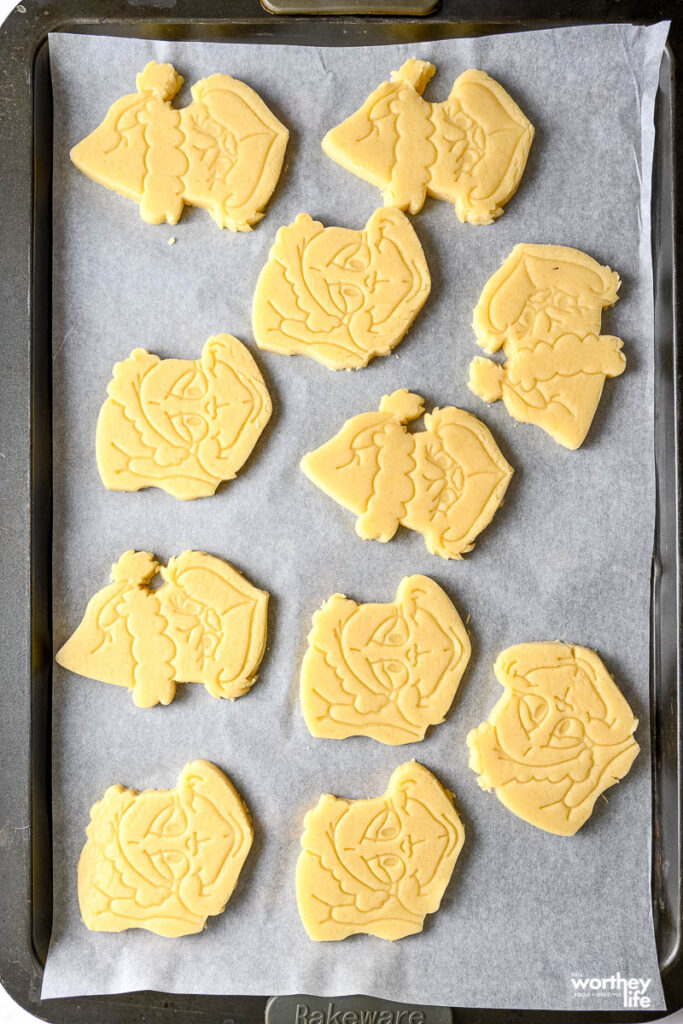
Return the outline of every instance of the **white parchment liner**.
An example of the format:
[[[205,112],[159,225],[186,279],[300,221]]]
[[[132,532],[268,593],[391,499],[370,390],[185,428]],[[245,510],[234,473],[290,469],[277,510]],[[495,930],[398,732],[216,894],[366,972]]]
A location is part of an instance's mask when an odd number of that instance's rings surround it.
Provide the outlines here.
[[[663,1008],[650,910],[650,780],[648,730],[648,613],[654,506],[650,193],[654,99],[666,25],[652,27],[598,26],[387,47],[332,48],[161,42],[73,35],[50,36],[54,96],[54,643],[58,648],[77,625],[90,596],[107,582],[110,565],[128,548],[148,549],[164,559],[192,547],[223,556],[272,594],[268,650],[253,692],[235,703],[214,701],[201,686],[181,687],[172,706],[141,712],[125,691],[55,670],[53,715],[54,927],[43,987],[44,997],[152,988],[177,992],[337,995],[358,992],[449,1006],[617,1009],[621,995],[576,997],[571,977],[649,977],[652,1007]],[[379,192],[327,159],[319,139],[409,56],[431,59],[438,69],[427,96],[444,98],[457,74],[471,65],[486,70],[511,92],[538,130],[525,176],[502,218],[491,228],[460,225],[449,205],[429,199],[413,222],[427,255],[434,284],[429,301],[396,353],[356,373],[333,373],[309,360],[255,351],[249,320],[253,289],[277,229],[304,209],[327,224],[361,227],[380,202]],[[220,70],[251,84],[292,131],[284,173],[264,219],[251,234],[221,233],[205,211],[186,209],[178,227],[144,225],[134,204],[99,187],[70,166],[68,149],[98,124],[111,102],[134,89],[135,75],[151,59],[172,60],[188,84]],[[467,764],[466,733],[483,719],[501,692],[491,667],[499,650],[521,640],[559,638],[598,649],[639,717],[642,753],[624,784],[609,790],[589,823],[571,840],[547,835],[516,818],[480,789]],[[88,933],[79,918],[75,871],[90,807],[114,781],[139,788],[172,786],[181,767],[192,758],[209,758],[229,773],[251,809],[257,831],[254,846],[228,910],[198,936],[170,941],[139,930],[116,935]],[[608,383],[589,438],[578,452],[565,451],[537,428],[514,424],[501,404],[486,407],[466,389],[468,360],[477,352],[470,316],[484,282],[520,240],[576,246],[620,271],[622,299],[603,319],[603,330],[625,338],[626,374]],[[517,470],[504,507],[464,563],[430,557],[420,536],[402,530],[389,545],[360,541],[351,516],[309,483],[296,467],[302,454],[329,437],[349,415],[376,408],[382,395],[405,385],[434,405],[458,404],[482,417]],[[326,791],[353,798],[381,793],[395,765],[414,756],[453,790],[468,833],[465,846],[439,912],[420,935],[392,944],[365,936],[327,945],[309,942],[294,906],[294,873],[304,813]],[[317,741],[308,736],[298,705],[298,672],[312,613],[335,590],[364,601],[389,601],[403,574],[431,574],[471,620],[473,656],[448,720],[419,744],[395,750],[364,739]],[[275,415],[240,477],[212,498],[183,504],[155,489],[129,495],[104,490],[94,459],[94,425],[114,364],[139,344],[162,356],[196,358],[210,333],[236,334],[254,352],[273,396]]]

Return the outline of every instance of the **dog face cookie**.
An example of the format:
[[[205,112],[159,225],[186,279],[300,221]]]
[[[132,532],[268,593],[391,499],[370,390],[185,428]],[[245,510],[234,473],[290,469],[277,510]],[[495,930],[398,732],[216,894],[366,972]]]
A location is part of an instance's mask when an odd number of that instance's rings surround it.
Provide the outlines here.
[[[569,450],[578,448],[585,438],[598,406],[606,377],[620,376],[626,365],[620,338],[600,335],[602,310],[616,303],[620,277],[581,251],[558,246],[522,244],[516,246],[498,271],[487,282],[474,313],[473,325],[480,345],[490,354],[502,348],[507,359],[504,365],[478,356],[471,362],[469,388],[487,403],[502,398],[509,414],[519,421],[536,424]]]
[[[203,760],[186,764],[174,789],[137,792],[119,785],[109,786],[103,798],[92,807],[86,842],[78,864],[78,890],[81,915],[88,930],[117,932],[132,928],[142,928],[170,938],[202,931],[209,916],[221,914],[233,891],[252,843],[253,833],[249,813],[229,779],[214,765]]]
[[[421,95],[436,70],[429,62],[411,59],[374,90],[358,111],[327,133],[322,142],[324,152],[343,167],[382,190],[385,205],[416,213],[421,209],[427,195],[453,203],[458,219],[474,224],[491,224],[503,211],[504,205],[514,194],[522,177],[534,133],[534,128],[504,89],[481,70],[468,70],[457,78],[447,100],[437,103],[426,102]]]
[[[391,540],[400,524],[422,534],[430,552],[457,559],[473,548],[476,536],[487,526],[501,503],[513,471],[500,452],[489,430],[475,416],[454,407],[439,408],[424,417],[425,430],[410,434],[405,425],[423,414],[423,399],[402,389],[382,399],[379,412],[362,414],[349,419],[335,437],[303,458],[300,465],[305,474],[328,495],[358,516],[355,530],[362,539]]]
[[[246,693],[253,684],[265,649],[268,594],[256,588],[225,561],[201,552],[187,551],[162,566],[150,553],[129,551],[112,567],[111,583],[90,599],[80,626],[55,656],[58,663],[74,673],[131,689],[136,705],[144,708],[173,701],[177,682],[201,682],[212,696],[234,699]],[[149,583],[158,572],[164,580],[164,585],[153,590]]]
[[[305,354],[334,370],[363,367],[375,356],[388,354],[399,342],[428,297],[431,279],[420,243],[407,218],[399,210],[388,208],[373,212],[363,230],[324,226],[302,212],[291,225],[281,228],[259,279],[253,302],[253,329],[258,347],[285,354]]]
[[[450,795],[427,769],[413,760],[394,770],[386,792],[381,797],[352,801],[325,794],[306,816],[296,876],[297,900],[302,922],[313,940],[339,940],[359,932],[393,940],[422,931],[425,915],[437,911],[464,841],[464,830]]]
[[[208,210],[218,226],[244,232],[263,217],[263,210],[278,182],[289,134],[253,89],[225,74],[215,74],[198,82],[191,88],[193,103],[177,111],[170,103],[185,81],[170,64],[151,62],[136,79],[137,91],[114,102],[100,126],[71,150],[71,158],[76,167],[93,180],[139,203],[141,218],[148,223],[178,223],[184,203]]]
[[[386,744],[397,745],[422,740],[428,727],[444,721],[472,651],[465,626],[445,592],[430,577],[415,575],[402,579],[394,602],[386,604],[375,603],[359,604],[339,594],[333,595],[315,615],[301,672],[301,705],[306,723],[313,736],[341,739],[354,735],[366,735]]]
[[[271,399],[258,367],[245,346],[228,334],[209,338],[199,360],[162,359],[141,349],[135,349],[129,358],[115,365],[107,397],[99,414],[96,436],[97,466],[103,482],[109,490],[134,491],[153,485],[184,501],[213,494],[221,481],[233,479],[252,451],[272,412]]]
[[[518,644],[500,653],[493,670],[505,691],[485,722],[467,736],[471,768],[480,775],[479,784],[486,790],[493,789],[500,801],[517,816],[543,830],[560,835],[573,835],[585,823],[601,793],[626,775],[640,748],[632,736],[639,722],[595,651],[559,642]]]

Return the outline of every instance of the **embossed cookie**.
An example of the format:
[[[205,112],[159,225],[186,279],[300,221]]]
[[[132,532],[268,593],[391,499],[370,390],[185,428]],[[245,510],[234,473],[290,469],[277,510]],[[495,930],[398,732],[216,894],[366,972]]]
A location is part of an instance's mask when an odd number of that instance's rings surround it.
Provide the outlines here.
[[[388,354],[400,341],[425,302],[432,284],[421,245],[406,216],[395,208],[375,210],[362,230],[324,226],[303,212],[292,224],[280,229],[258,281],[253,304],[253,326],[255,341],[262,348],[288,355],[305,354],[333,370],[363,367],[375,356]]]
[[[102,481],[109,490],[134,491],[153,485],[184,501],[214,494],[220,482],[233,479],[249,456],[272,413],[271,399],[258,367],[246,347],[226,333],[208,339],[198,360],[162,359],[139,347],[128,359],[115,365],[106,400],[99,414],[96,435],[97,464]]]
[[[300,463],[303,472],[330,497],[357,515],[356,532],[362,539],[391,540],[400,524],[423,535],[429,551],[449,559],[458,559],[473,548],[475,538],[488,525],[502,501],[514,469],[505,460],[487,427],[471,414],[454,407],[439,408],[424,417],[425,430],[410,434],[405,425],[423,414],[423,398],[402,389],[382,398],[379,411],[353,416],[330,441],[305,456]]]
[[[101,590],[89,601],[81,624],[56,655],[57,662],[68,670],[87,677],[131,689],[134,703],[141,708],[172,702],[178,682],[202,683],[212,696],[235,699],[246,693],[256,680],[266,641],[268,594],[255,587],[225,561],[202,552],[186,551],[163,566],[148,551],[127,551],[111,569],[111,584]],[[165,584],[152,589],[151,581],[158,572]]]
[[[626,363],[620,338],[600,334],[602,310],[615,304],[620,281],[618,275],[579,250],[553,245],[519,244],[487,283],[475,309],[473,325],[480,345],[491,354],[502,348],[507,361],[503,364],[477,356],[470,365],[469,388],[487,403],[502,398],[509,414],[517,420],[538,425],[564,447],[575,450],[583,443],[598,406],[606,377],[615,377],[623,373]]]
[[[445,592],[429,577],[414,574],[401,580],[394,602],[360,604],[336,593],[315,613],[301,672],[301,706],[307,725],[313,736],[340,739],[355,735],[364,735],[393,746],[422,740],[428,727],[444,721],[470,657],[471,647],[465,626]]]
[[[453,803],[452,796],[425,767],[414,761],[401,765],[392,774],[386,791],[381,797],[352,801],[325,794],[306,816],[296,874],[297,899],[300,916],[310,938],[318,941],[340,940],[357,933],[366,933],[392,941],[422,931],[425,915],[437,911],[464,841],[464,829]]]
[[[174,789],[137,791],[118,785],[109,786],[102,799],[93,806],[85,844],[78,864],[78,891],[81,916],[87,928],[93,931],[118,932],[131,928],[142,928],[170,938],[201,932],[209,917],[222,913],[233,892],[252,843],[253,833],[249,813],[229,778],[212,763],[200,760],[186,764]]]
[[[325,153],[349,171],[383,190],[384,204],[417,213],[422,207],[427,195],[453,203],[459,221],[488,225],[503,213],[503,207],[519,187],[534,134],[534,128],[504,89],[481,70],[467,70],[457,78],[447,99],[437,103],[426,102],[421,95],[436,70],[430,62],[410,58],[389,80],[380,84],[356,112],[325,135],[322,144]]]
[[[517,816],[547,832],[571,837],[589,818],[599,795],[626,775],[640,749],[633,735],[639,723],[598,655],[588,648],[556,642],[535,642],[515,645],[501,652],[493,669],[505,692],[484,722],[469,733],[470,767],[479,774],[478,785],[487,790],[493,789],[499,800]]]
[[[71,150],[71,160],[82,173],[110,189],[139,203],[141,219],[150,224],[177,224],[185,204],[207,209],[218,225],[234,231],[247,231],[262,218],[264,209],[278,181],[289,133],[252,88],[226,74],[215,74],[192,85],[192,103],[178,111],[170,103],[185,81],[171,65],[151,61],[136,78],[137,92],[124,96],[112,105],[100,126]]]

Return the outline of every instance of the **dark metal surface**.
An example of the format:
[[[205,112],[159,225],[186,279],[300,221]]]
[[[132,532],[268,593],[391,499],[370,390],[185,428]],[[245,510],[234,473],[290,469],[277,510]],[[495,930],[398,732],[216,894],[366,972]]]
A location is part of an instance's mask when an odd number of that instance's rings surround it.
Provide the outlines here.
[[[580,23],[674,19],[658,97],[653,199],[653,241],[655,288],[655,434],[657,473],[657,519],[652,583],[651,666],[653,762],[653,916],[668,1011],[683,1006],[681,851],[681,630],[680,549],[683,524],[681,485],[681,362],[677,355],[677,332],[683,310],[675,254],[683,251],[683,219],[676,211],[674,197],[683,195],[683,4],[678,0],[656,3],[621,0],[518,0],[446,0],[429,16],[271,15],[254,0],[25,0],[0,29],[0,225],[0,293],[2,356],[0,379],[0,581],[0,956],[0,981],[17,1001],[39,1017],[60,1024],[187,1024],[254,1024],[263,1021],[267,998],[190,996],[150,993],[40,1001],[39,992],[51,926],[50,766],[51,638],[50,634],[51,540],[51,354],[50,321],[52,106],[46,38],[49,31],[75,31],[163,39],[347,45],[413,41]],[[453,1009],[455,1024],[560,1024],[587,1020],[586,1013]],[[307,997],[271,1001],[270,1024],[296,1024],[296,1005]],[[659,1013],[591,1012],[590,1020],[632,1022],[658,1018]],[[424,0],[406,0],[417,8]]]
[[[439,0],[261,0],[263,7],[272,14],[297,15],[388,15],[393,17],[412,16],[424,16],[433,12],[439,4]]]

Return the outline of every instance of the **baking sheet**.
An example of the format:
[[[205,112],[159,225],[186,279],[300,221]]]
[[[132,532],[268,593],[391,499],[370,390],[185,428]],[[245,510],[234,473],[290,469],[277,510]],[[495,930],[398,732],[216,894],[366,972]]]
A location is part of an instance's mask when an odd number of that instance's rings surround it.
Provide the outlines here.
[[[54,649],[74,630],[91,595],[108,581],[109,566],[129,547],[153,551],[164,560],[190,547],[225,557],[271,595],[268,649],[256,687],[238,702],[215,702],[201,686],[181,686],[171,707],[139,711],[126,691],[76,677],[55,666],[53,710],[54,923],[42,997],[148,989],[198,993],[338,995],[359,992],[408,1001],[464,1006],[612,1009],[623,1005],[620,991],[576,990],[576,978],[649,978],[650,1008],[663,1009],[650,909],[650,770],[648,704],[649,588],[654,516],[652,299],[649,213],[654,98],[667,27],[598,26],[373,48],[325,48],[162,42],[72,35],[49,37],[55,105],[53,363],[54,461]],[[448,205],[431,199],[413,220],[434,280],[429,301],[396,353],[356,373],[333,373],[307,359],[255,351],[250,325],[252,291],[277,229],[304,209],[325,223],[360,227],[380,202],[378,191],[330,161],[320,149],[320,138],[409,56],[431,59],[438,69],[426,95],[442,99],[461,70],[480,66],[506,86],[537,128],[520,191],[493,227],[462,226]],[[94,184],[71,167],[67,150],[98,124],[111,102],[134,89],[135,75],[151,59],[172,61],[187,80],[179,102],[189,101],[189,83],[220,70],[251,84],[292,131],[284,171],[265,218],[250,235],[220,232],[206,212],[187,208],[177,227],[143,225],[136,205]],[[642,722],[636,736],[643,750],[624,784],[609,790],[587,825],[571,840],[545,834],[519,820],[479,787],[467,764],[466,733],[481,722],[501,693],[491,668],[499,650],[521,640],[559,638],[598,649]],[[113,781],[139,788],[172,786],[181,767],[193,757],[213,760],[231,776],[253,813],[256,841],[228,908],[201,935],[170,941],[139,930],[116,935],[88,933],[79,918],[75,872],[91,805]],[[608,383],[588,441],[577,453],[564,450],[537,428],[513,423],[500,403],[487,407],[466,389],[467,365],[478,349],[469,323],[483,283],[520,240],[578,246],[621,273],[621,300],[603,319],[603,331],[625,338],[626,374]],[[458,404],[487,422],[516,471],[504,507],[465,561],[448,563],[428,553],[420,536],[402,529],[388,546],[357,539],[351,516],[314,487],[296,467],[303,453],[330,437],[349,415],[376,408],[382,395],[405,385],[434,405]],[[468,835],[439,913],[428,918],[424,933],[393,944],[362,935],[339,943],[312,944],[299,921],[294,898],[294,871],[304,815],[323,791],[356,798],[381,793],[396,765],[415,757],[453,790]],[[337,742],[311,739],[298,708],[298,672],[313,611],[336,590],[363,601],[391,601],[402,575],[431,574],[470,618],[474,654],[447,721],[418,744],[394,749],[360,738]],[[94,464],[94,427],[113,364],[139,345],[164,357],[196,358],[209,334],[236,334],[254,352],[274,399],[274,416],[239,478],[208,499],[184,504],[155,489],[133,494],[105,492]]]

